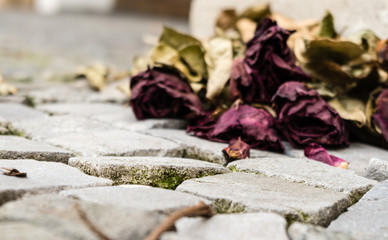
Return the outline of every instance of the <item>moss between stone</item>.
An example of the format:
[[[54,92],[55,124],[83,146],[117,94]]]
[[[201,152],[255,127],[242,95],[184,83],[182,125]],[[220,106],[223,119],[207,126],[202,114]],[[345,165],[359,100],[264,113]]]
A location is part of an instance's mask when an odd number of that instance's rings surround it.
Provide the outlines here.
[[[214,207],[216,212],[219,213],[240,213],[245,211],[245,206],[242,205],[237,203],[233,203],[230,201],[223,199],[216,199],[214,202]]]
[[[23,99],[23,104],[32,108],[35,108],[36,106],[36,104],[34,98],[29,96],[26,96],[24,100]]]
[[[0,127],[2,127],[6,130],[4,131],[0,131],[0,135],[11,135],[23,137],[25,136],[25,133],[24,132],[14,128],[11,124],[7,123],[5,124],[1,124],[0,122]]]
[[[239,172],[240,170],[235,166],[232,166],[228,167],[231,172]]]

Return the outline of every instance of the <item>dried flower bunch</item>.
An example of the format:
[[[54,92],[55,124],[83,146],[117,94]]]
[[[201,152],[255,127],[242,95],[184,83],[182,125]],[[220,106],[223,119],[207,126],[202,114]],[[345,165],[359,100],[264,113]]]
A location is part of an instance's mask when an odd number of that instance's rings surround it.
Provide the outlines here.
[[[229,161],[249,157],[249,148],[281,152],[285,151],[281,140],[289,141],[294,148],[305,148],[306,157],[338,167],[347,168],[348,162],[328,154],[324,147],[337,148],[347,147],[351,138],[384,147],[388,147],[388,41],[380,40],[373,32],[366,30],[345,38],[339,35],[335,30],[332,16],[328,11],[321,22],[309,20],[297,22],[272,12],[268,4],[252,7],[239,14],[232,9],[221,12],[216,22],[215,35],[208,39],[201,41],[189,35],[165,27],[158,43],[150,55],[136,60],[131,81],[131,96],[130,103],[138,119],[153,118],[182,118],[188,120],[187,133],[201,138],[231,144],[223,151]]]

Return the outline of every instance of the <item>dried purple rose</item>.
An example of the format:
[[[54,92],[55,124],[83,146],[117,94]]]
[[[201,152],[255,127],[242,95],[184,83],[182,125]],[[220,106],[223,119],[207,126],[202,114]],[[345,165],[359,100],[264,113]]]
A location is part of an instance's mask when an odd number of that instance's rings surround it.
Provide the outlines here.
[[[304,153],[307,158],[322,162],[335,167],[339,167],[345,169],[348,167],[349,163],[346,161],[340,158],[333,155],[329,155],[327,151],[323,147],[318,144],[314,143],[311,143],[305,148]]]
[[[386,141],[388,142],[388,89],[384,89],[379,95],[376,100],[376,109],[373,115],[371,116],[373,117],[374,121],[381,131]]]
[[[136,116],[138,119],[155,118],[184,118],[189,119],[198,116],[202,114],[202,105],[200,100],[197,95],[195,95],[184,77],[176,70],[169,67],[154,67],[152,68],[140,73],[131,78],[131,94],[130,103]]]
[[[307,89],[305,85],[299,82],[285,82],[278,90],[274,96],[273,100],[278,117],[277,122],[278,129],[282,132],[283,136],[295,147],[302,147],[312,143],[316,143],[327,146],[343,147],[348,145],[347,135],[346,134],[344,121],[335,110],[330,107],[320,96],[316,90],[311,89]]]
[[[210,131],[206,126],[205,130],[208,132],[204,134],[204,129],[198,126],[194,128],[192,127],[188,127],[188,132],[210,140],[221,142],[228,142],[239,137],[253,148],[283,152],[284,148],[276,131],[274,128],[275,120],[272,115],[263,109],[260,109],[246,105],[240,105],[237,107],[233,107],[221,115]]]
[[[230,81],[230,87],[231,95],[233,99],[241,98],[244,102],[251,103],[270,103],[273,95],[281,84],[287,81],[309,81],[310,77],[301,70],[301,68],[295,65],[295,59],[291,50],[287,45],[287,41],[289,37],[293,32],[281,28],[277,26],[276,22],[269,19],[264,19],[257,27],[254,37],[247,43],[247,48],[244,60],[240,59],[235,60],[232,69],[232,73]]]
[[[235,139],[231,141],[230,140],[229,146],[223,149],[223,153],[225,157],[228,162],[241,159],[249,158],[250,154],[250,145],[241,140],[241,138],[240,136],[237,140]]]

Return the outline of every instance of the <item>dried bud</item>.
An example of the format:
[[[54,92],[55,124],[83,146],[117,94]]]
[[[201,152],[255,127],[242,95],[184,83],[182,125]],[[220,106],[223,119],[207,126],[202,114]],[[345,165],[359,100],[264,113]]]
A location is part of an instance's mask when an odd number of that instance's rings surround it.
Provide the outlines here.
[[[249,144],[246,143],[241,140],[241,137],[239,137],[238,140],[232,140],[229,145],[229,146],[223,149],[223,153],[227,161],[230,162],[236,160],[242,159],[249,158],[250,154],[250,148]]]

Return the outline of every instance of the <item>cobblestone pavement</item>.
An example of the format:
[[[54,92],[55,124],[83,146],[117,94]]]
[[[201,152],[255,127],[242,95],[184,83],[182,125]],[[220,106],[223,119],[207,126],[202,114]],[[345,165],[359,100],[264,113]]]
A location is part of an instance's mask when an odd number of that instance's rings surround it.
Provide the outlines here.
[[[129,107],[125,105],[126,97],[119,91],[93,92],[83,80],[51,84],[35,82],[26,84],[16,96],[5,97],[0,99],[0,167],[15,169],[28,174],[25,179],[0,174],[0,239],[100,239],[80,216],[80,212],[86,215],[90,222],[111,239],[142,239],[171,213],[177,210],[194,205],[201,201],[213,207],[217,214],[209,219],[199,217],[179,219],[175,225],[176,230],[162,234],[162,240],[190,239],[388,239],[388,167],[388,151],[360,143],[352,143],[349,148],[331,152],[351,162],[348,170],[339,169],[304,158],[301,150],[295,150],[288,147],[285,155],[256,150],[252,151],[250,159],[227,163],[222,154],[225,144],[206,141],[186,134],[183,121],[167,119],[137,121]],[[35,103],[35,107],[24,105],[26,98]],[[13,19],[11,14],[0,18]]]

